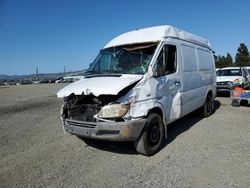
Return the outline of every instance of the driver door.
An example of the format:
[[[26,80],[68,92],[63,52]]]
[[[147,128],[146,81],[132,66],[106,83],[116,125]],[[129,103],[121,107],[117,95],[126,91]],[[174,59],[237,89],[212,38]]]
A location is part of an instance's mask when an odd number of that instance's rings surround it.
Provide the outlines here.
[[[163,46],[159,55],[156,61],[155,72],[156,76],[155,74],[154,80],[157,86],[156,87],[156,94],[157,102],[158,102],[162,105],[164,109],[165,117],[167,118],[167,122],[170,123],[177,119],[181,116],[181,98],[180,91],[181,81],[180,77],[178,73],[177,54],[177,46],[168,44]]]

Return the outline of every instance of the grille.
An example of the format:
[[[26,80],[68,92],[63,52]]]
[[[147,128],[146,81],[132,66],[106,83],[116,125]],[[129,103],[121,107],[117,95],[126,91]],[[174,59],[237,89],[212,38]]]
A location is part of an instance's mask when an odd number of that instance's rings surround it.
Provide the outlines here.
[[[70,114],[70,118],[74,120],[84,121],[89,122],[96,122],[94,115],[95,115],[101,110],[101,106],[97,104],[81,104],[83,105],[75,106],[69,110]]]
[[[231,83],[229,81],[226,81],[222,82],[217,82],[217,85],[229,85]]]
[[[89,123],[88,123],[80,121],[68,119],[65,120],[68,125],[82,127],[91,128],[95,128],[96,126],[96,125],[92,123],[93,124]]]

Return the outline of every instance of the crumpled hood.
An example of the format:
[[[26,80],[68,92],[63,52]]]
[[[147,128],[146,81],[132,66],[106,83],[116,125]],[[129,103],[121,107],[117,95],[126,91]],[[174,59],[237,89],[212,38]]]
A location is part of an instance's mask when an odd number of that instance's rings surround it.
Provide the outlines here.
[[[78,81],[71,84],[65,87],[57,92],[57,97],[64,97],[69,96],[72,92],[76,95],[80,95],[84,92],[86,95],[91,93],[96,96],[103,95],[117,95],[121,90],[130,85],[134,83],[142,78],[142,75],[132,75],[124,74],[126,75],[116,76],[99,75],[95,76],[87,76]]]
[[[217,82],[223,82],[228,81],[232,82],[236,79],[240,79],[241,81],[241,76],[217,76]]]

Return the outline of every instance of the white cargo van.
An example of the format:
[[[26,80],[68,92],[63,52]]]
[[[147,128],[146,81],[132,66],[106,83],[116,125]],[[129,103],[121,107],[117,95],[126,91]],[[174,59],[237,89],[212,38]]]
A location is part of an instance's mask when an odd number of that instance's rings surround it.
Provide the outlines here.
[[[160,150],[165,139],[167,139],[167,125],[193,111],[200,108],[205,117],[210,115],[213,110],[213,102],[216,95],[216,78],[213,54],[208,40],[181,30],[171,26],[166,25],[141,29],[125,33],[111,40],[100,52],[82,79],[63,88],[57,94],[58,97],[64,97],[64,104],[61,110],[62,123],[65,131],[83,137],[103,140],[124,141],[134,141],[135,147],[138,152],[147,155],[152,155]]]

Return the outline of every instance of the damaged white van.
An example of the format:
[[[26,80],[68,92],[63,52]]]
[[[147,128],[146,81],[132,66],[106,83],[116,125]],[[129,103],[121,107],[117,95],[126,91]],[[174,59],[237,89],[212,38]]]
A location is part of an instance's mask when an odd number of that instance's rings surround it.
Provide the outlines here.
[[[80,80],[65,87],[57,93],[57,97],[64,97],[64,104],[61,110],[61,117],[64,130],[72,134],[84,137],[102,140],[119,141],[134,141],[135,147],[138,152],[145,155],[152,155],[161,149],[162,145],[167,137],[167,125],[193,111],[200,108],[205,117],[210,115],[213,110],[213,102],[216,95],[216,76],[214,63],[213,52],[208,41],[200,37],[178,29],[174,27],[166,25],[141,29],[125,33],[111,40],[100,52],[87,71],[85,76]]]

